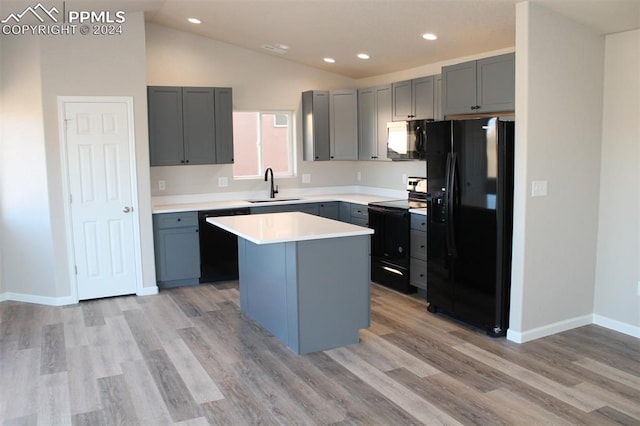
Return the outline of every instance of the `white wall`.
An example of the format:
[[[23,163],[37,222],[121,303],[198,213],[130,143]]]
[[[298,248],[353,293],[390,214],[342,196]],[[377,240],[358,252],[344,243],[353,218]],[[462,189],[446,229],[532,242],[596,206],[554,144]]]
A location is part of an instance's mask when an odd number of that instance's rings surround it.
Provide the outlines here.
[[[273,55],[259,53],[202,37],[174,30],[158,25],[148,24],[146,36],[147,44],[147,81],[148,85],[203,86],[229,86],[233,88],[234,110],[278,109],[299,111],[302,91],[315,89],[326,90],[358,87],[355,80],[295,63]],[[403,190],[402,175],[425,175],[425,162],[384,163],[376,162],[302,162],[302,139],[300,135],[300,119],[297,123],[298,178],[276,179],[282,192],[292,188],[320,187],[357,184]],[[221,192],[254,191],[266,190],[266,184],[261,180],[233,180],[232,165],[203,165],[197,166],[151,167],[152,195],[201,194]],[[217,188],[218,177],[229,177],[230,187]],[[301,173],[311,174],[311,184],[301,184]],[[158,180],[166,180],[166,191],[158,191]],[[356,181],[357,171],[361,171],[362,181]]]
[[[595,298],[595,322],[640,337],[640,295],[637,288],[640,277],[640,68],[640,30],[607,36],[606,41],[601,176],[601,191],[599,211],[598,241]]]
[[[55,274],[52,238],[46,168],[46,151],[43,124],[41,81],[40,41],[36,38],[3,36],[0,86],[2,127],[0,169],[0,202],[2,262],[0,269],[3,286],[2,292],[14,298],[24,295],[39,295],[45,303],[56,296],[52,278]]]
[[[524,341],[580,325],[591,323],[594,303],[595,274],[602,123],[604,37],[539,5],[527,2],[517,4],[516,62],[516,166],[512,294],[509,339]],[[548,197],[530,198],[531,182],[548,181]]]
[[[141,231],[144,287],[155,287],[155,276],[151,219],[151,205],[148,157],[144,25],[142,13],[127,13],[122,35],[112,36],[3,36],[2,77],[3,108],[8,112],[3,130],[2,189],[3,265],[4,291],[10,294],[25,294],[33,296],[30,300],[44,297],[49,304],[64,303],[71,295],[71,280],[68,269],[64,205],[67,195],[63,193],[57,103],[57,96],[130,96],[134,97],[135,134],[139,206],[137,211],[141,221]]]

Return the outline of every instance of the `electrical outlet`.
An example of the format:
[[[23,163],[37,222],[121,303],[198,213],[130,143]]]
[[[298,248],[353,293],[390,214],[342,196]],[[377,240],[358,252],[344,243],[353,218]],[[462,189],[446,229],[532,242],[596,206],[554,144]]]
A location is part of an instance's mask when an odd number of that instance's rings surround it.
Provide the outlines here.
[[[532,197],[542,197],[547,196],[547,181],[532,181],[531,194]]]
[[[228,182],[228,177],[219,177],[218,180],[218,187],[228,187],[229,183]]]
[[[356,174],[357,181],[361,181],[362,176],[360,171],[359,170]]]
[[[158,183],[159,189],[160,191],[164,191],[166,188],[166,181],[164,180],[159,180]]]
[[[310,183],[311,181],[311,175],[309,174],[302,174],[302,183]]]

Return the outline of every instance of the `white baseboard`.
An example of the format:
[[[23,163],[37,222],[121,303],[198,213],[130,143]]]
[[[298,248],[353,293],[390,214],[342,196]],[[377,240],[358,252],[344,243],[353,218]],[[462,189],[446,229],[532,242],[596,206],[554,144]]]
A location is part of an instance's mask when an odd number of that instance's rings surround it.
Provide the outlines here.
[[[523,332],[517,332],[511,329],[507,329],[507,339],[517,343],[523,343],[576,328],[593,323],[593,315],[590,314],[562,321],[547,325]]]
[[[15,301],[27,303],[42,304],[40,305],[59,306],[68,305],[77,303],[77,301],[70,296],[62,297],[50,297],[34,295],[15,293],[11,292],[7,292],[0,295],[0,301]]]
[[[138,296],[158,295],[159,290],[157,286],[152,286],[148,287],[143,287],[140,291],[135,294]]]
[[[74,304],[78,302],[72,296],[62,297],[50,297],[17,293],[9,292],[4,293],[0,293],[0,302],[5,301],[15,301],[19,302],[30,303],[53,306],[60,306]],[[153,286],[151,287],[143,287],[142,291],[136,294],[140,296],[154,295],[158,294],[158,286]]]
[[[629,335],[633,337],[640,338],[640,327],[625,323],[596,314],[593,314],[593,323],[600,326],[619,332],[625,334]]]

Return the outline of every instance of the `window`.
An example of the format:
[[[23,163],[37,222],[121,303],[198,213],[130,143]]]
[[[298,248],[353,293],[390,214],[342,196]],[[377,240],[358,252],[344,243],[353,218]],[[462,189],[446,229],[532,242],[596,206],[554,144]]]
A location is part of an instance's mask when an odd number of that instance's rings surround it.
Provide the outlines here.
[[[234,150],[234,161],[233,170],[234,178],[248,178],[263,177],[266,168],[271,166],[276,176],[294,176],[292,132],[292,112],[248,112],[234,111],[233,116]]]

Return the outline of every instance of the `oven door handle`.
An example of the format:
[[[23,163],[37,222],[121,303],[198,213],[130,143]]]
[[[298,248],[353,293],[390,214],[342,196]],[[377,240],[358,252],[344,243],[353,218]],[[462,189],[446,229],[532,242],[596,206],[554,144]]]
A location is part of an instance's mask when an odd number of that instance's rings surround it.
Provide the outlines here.
[[[403,216],[407,216],[409,215],[408,210],[404,210],[391,208],[387,208],[379,206],[375,206],[369,205],[368,208],[370,212],[380,213],[383,214],[387,214]]]

